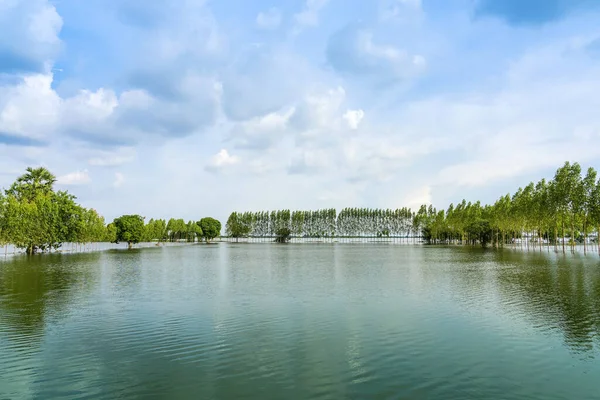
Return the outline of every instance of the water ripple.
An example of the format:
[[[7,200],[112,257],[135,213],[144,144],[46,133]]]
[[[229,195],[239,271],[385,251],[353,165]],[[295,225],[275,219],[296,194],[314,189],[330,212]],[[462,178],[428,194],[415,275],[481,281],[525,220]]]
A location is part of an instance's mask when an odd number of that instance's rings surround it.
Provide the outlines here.
[[[25,259],[16,257],[0,263],[0,399],[53,398],[204,398],[209,399],[244,398],[329,399],[352,398],[462,398],[548,399],[593,398],[597,391],[600,326],[600,270],[597,259],[470,249],[374,245],[281,246],[258,244],[178,247],[119,253],[113,252]]]

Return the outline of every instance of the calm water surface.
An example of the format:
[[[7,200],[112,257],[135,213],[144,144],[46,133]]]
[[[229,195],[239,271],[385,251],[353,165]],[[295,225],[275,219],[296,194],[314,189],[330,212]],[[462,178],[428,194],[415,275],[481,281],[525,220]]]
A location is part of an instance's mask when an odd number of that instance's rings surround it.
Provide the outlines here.
[[[596,257],[529,254],[514,250],[496,251],[392,245],[324,244],[319,245],[222,244],[64,255],[0,258],[0,399],[104,398],[221,399],[483,399],[600,399],[600,260]]]

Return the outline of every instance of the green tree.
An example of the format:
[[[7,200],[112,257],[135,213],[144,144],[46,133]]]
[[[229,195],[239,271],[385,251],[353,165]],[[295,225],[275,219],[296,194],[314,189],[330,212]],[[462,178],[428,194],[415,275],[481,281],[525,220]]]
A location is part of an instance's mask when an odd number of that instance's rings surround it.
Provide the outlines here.
[[[202,230],[199,225],[192,221],[189,221],[186,226],[187,232],[187,238],[186,238],[188,242],[194,242],[198,239],[199,242],[202,237],[202,233],[203,234]]]
[[[127,242],[130,250],[133,246],[133,244],[139,243],[142,239],[144,234],[144,218],[139,215],[124,215],[115,219],[113,223],[116,229],[116,238],[115,243],[123,242]]]
[[[7,232],[5,224],[6,220],[5,216],[6,212],[6,197],[0,192],[0,246],[5,247],[5,252],[7,251],[6,246],[8,246],[10,239]]]
[[[213,218],[207,217],[197,222],[201,229],[203,233],[203,237],[209,242],[220,235],[221,231],[221,223],[217,220]]]
[[[276,230],[276,242],[281,243],[286,243],[290,241],[291,237],[291,230],[287,227],[281,227]]]
[[[104,238],[103,240],[104,242],[113,243],[117,243],[117,229],[114,223],[109,223],[106,227],[104,234]]]
[[[579,193],[581,197],[582,224],[584,239],[584,254],[587,254],[587,239],[590,229],[591,224],[593,228],[594,218],[594,211],[598,200],[595,196],[597,173],[593,168],[589,168],[584,179],[581,182],[581,187]]]
[[[54,175],[44,168],[28,168],[26,174],[19,177],[6,192],[3,202],[4,212],[0,223],[2,227],[4,240],[9,241],[17,247],[26,249],[27,254],[32,254],[38,251],[47,251],[59,248],[63,242],[74,240],[81,236],[81,231],[84,227],[83,223],[84,209],[75,203],[75,197],[63,191],[55,193],[52,186],[55,181]]]
[[[230,215],[226,223],[226,235],[232,238],[235,238],[237,242],[239,238],[247,237],[251,230],[252,226],[248,222],[248,218],[244,218],[244,216],[233,211]]]
[[[43,167],[36,168],[28,167],[25,174],[19,176],[7,192],[7,195],[11,195],[15,197],[19,200],[27,200],[31,201],[39,194],[47,194],[53,192],[53,186],[56,181],[56,177],[49,171]]]

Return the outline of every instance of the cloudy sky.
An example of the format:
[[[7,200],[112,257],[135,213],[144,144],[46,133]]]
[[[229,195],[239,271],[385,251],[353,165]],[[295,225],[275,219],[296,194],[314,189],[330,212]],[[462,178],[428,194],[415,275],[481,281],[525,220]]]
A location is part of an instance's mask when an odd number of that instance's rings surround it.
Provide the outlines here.
[[[124,213],[193,219],[209,215],[225,220],[231,210],[342,208],[346,206],[389,207],[416,206],[427,201],[442,207],[464,198],[488,202],[535,179],[549,177],[565,160],[578,161],[585,167],[600,164],[600,0],[19,0],[0,0],[0,186],[6,187],[28,166],[44,165],[59,177],[59,187],[75,194],[83,205],[96,208],[109,219]]]

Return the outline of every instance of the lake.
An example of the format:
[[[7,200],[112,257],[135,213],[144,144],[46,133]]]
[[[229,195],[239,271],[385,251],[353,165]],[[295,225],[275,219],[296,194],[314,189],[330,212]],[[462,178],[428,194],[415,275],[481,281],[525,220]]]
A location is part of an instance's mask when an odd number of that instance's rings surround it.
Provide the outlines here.
[[[600,399],[600,261],[597,256],[542,254],[509,249],[496,251],[466,248],[373,244],[246,244],[224,243],[76,254],[0,257],[0,399],[87,398],[239,399]]]

